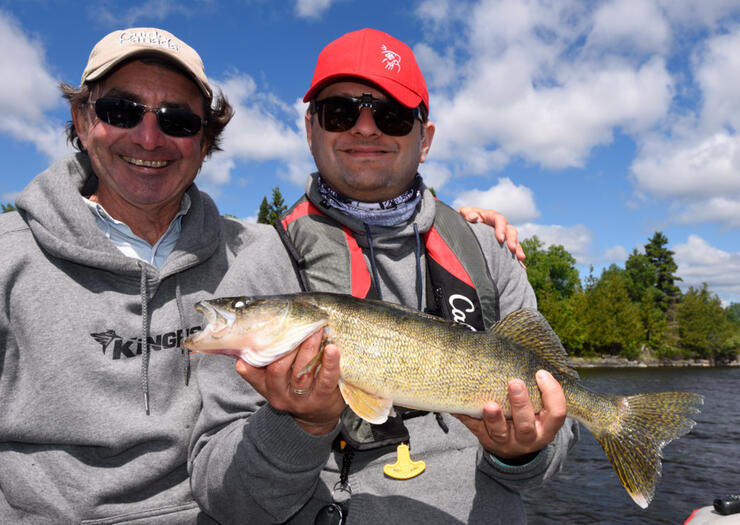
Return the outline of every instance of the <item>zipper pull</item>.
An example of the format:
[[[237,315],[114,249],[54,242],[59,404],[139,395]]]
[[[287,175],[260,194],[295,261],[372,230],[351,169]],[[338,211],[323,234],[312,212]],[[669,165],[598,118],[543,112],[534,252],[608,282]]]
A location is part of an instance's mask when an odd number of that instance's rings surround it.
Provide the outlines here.
[[[425,461],[412,461],[410,457],[409,446],[402,442],[397,448],[397,461],[393,464],[386,464],[383,468],[384,473],[391,478],[404,480],[412,478],[422,473],[425,469]]]

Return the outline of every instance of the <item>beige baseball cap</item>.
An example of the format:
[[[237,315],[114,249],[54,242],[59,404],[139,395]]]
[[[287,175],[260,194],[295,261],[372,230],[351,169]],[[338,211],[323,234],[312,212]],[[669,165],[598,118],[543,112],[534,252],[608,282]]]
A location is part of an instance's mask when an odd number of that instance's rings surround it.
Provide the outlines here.
[[[139,55],[159,55],[173,62],[190,75],[209,101],[212,99],[212,90],[206,77],[202,60],[196,51],[185,43],[167,31],[155,28],[130,28],[112,32],[99,41],[91,51],[87,65],[81,77],[81,84],[102,78],[106,74],[116,65],[129,58]]]

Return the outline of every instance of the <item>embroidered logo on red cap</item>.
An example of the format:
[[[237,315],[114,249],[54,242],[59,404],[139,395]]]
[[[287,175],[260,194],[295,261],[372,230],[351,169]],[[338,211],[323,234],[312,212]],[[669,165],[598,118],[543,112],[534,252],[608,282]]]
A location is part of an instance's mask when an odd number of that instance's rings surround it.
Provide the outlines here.
[[[393,51],[387,48],[386,44],[382,44],[381,48],[383,57],[384,57],[382,61],[385,65],[385,69],[392,71],[397,67],[399,74],[401,70],[401,56]]]

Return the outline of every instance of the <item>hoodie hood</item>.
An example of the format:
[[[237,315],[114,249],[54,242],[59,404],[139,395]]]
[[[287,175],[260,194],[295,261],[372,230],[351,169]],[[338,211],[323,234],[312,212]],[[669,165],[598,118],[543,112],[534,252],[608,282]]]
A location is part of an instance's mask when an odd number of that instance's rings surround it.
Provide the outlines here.
[[[150,413],[149,365],[151,353],[149,339],[152,320],[149,311],[149,303],[166,277],[175,276],[175,302],[182,331],[186,329],[181,290],[180,273],[203,262],[212,256],[220,244],[223,236],[220,216],[214,203],[193,184],[186,190],[191,201],[190,209],[182,219],[182,230],[174,249],[160,270],[138,259],[125,256],[101,231],[87,205],[80,196],[92,194],[97,186],[97,178],[93,172],[86,153],[79,153],[56,162],[31,182],[16,200],[17,209],[28,225],[36,241],[42,249],[53,257],[73,264],[105,271],[121,279],[130,291],[138,291],[140,306],[140,339],[142,343],[141,386],[146,414]],[[184,353],[183,366],[186,385],[190,374],[190,353]]]
[[[55,162],[45,171],[31,181],[16,199],[16,206],[33,233],[34,237],[42,248],[54,257],[112,272],[138,280],[141,273],[141,261],[124,256],[98,227],[93,216],[80,196],[93,194],[97,186],[97,178],[93,172],[86,153],[77,153]],[[222,233],[220,227],[220,218],[214,202],[193,184],[186,190],[191,200],[190,210],[182,219],[182,233],[172,254],[158,273],[158,277],[162,278],[192,266],[211,255],[219,244]],[[147,267],[147,273],[157,274],[156,269]]]

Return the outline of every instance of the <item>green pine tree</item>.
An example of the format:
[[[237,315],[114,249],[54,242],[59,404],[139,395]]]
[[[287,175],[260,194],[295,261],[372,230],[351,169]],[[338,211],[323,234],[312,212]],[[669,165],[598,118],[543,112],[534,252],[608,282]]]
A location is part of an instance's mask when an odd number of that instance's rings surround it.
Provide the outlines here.
[[[0,206],[3,214],[4,213],[14,211],[16,211],[16,208],[11,204],[0,204]]]
[[[270,207],[266,198],[267,197],[263,197],[259,210],[257,218],[257,222],[263,224],[269,224]]]
[[[680,290],[674,282],[683,280],[675,275],[678,268],[673,258],[674,252],[666,247],[668,240],[666,236],[661,232],[656,232],[645,246],[645,253],[656,270],[656,282],[655,286],[666,296],[665,306],[666,306],[680,296]]]
[[[657,286],[657,270],[647,255],[640,254],[635,248],[632,253],[625,262],[625,270],[626,274],[628,291],[633,302],[637,302],[641,301],[649,289]]]
[[[722,362],[730,359],[730,355],[734,355],[737,349],[735,345],[731,340],[734,334],[734,328],[726,310],[722,308],[720,299],[709,291],[706,282],[699,288],[689,287],[688,291],[682,296],[678,309],[677,314],[681,347],[693,356],[710,359],[713,363]]]
[[[585,314],[588,336],[588,342],[597,349],[612,354],[620,354],[631,359],[638,358],[643,330],[638,306],[632,302],[629,295],[625,271],[615,265],[611,265],[608,269],[604,270],[600,278],[586,293],[587,297],[586,301],[588,306]]]
[[[284,200],[280,191],[279,187],[276,186],[272,191],[272,200],[268,217],[269,223],[273,225],[279,220],[281,215],[287,210],[287,206],[285,205]]]
[[[279,220],[281,215],[287,210],[284,200],[279,188],[277,186],[272,189],[272,201],[268,202],[267,198],[263,197],[258,213],[257,221],[258,223],[274,225]]]
[[[537,296],[539,301],[546,290],[551,290],[559,300],[567,298],[580,289],[580,280],[578,271],[575,267],[575,258],[561,245],[551,245],[545,250],[543,249],[544,243],[536,236],[522,241],[522,247],[527,255],[527,276]]]
[[[727,308],[730,319],[734,322],[740,322],[740,303],[732,302]]]

